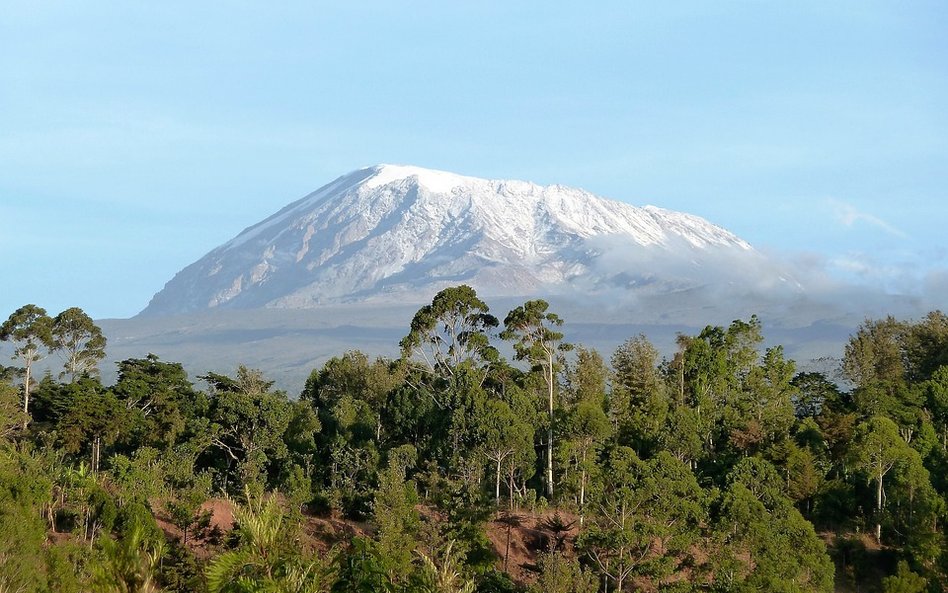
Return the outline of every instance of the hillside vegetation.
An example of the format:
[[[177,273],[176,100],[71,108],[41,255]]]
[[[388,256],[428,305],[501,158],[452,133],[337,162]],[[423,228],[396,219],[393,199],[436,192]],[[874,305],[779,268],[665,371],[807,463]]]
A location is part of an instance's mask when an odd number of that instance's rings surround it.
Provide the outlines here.
[[[207,373],[192,380],[179,364],[148,354],[120,362],[115,384],[104,386],[97,375],[106,340],[88,316],[75,307],[53,317],[33,304],[17,309],[0,328],[0,338],[15,347],[14,365],[0,372],[0,592],[500,592],[581,593],[631,591],[916,592],[944,590],[948,566],[944,527],[948,489],[948,316],[936,311],[919,320],[868,319],[847,342],[839,377],[798,372],[779,346],[763,350],[762,324],[756,317],[678,337],[675,356],[663,360],[645,336],[632,336],[605,360],[601,353],[562,341],[562,321],[544,300],[530,300],[497,319],[469,286],[442,290],[413,317],[395,361],[347,351],[313,371],[300,394],[283,393],[261,372],[241,366],[231,375]],[[32,366],[48,355],[63,358],[62,373],[36,377]],[[504,360],[497,347],[503,340],[512,346],[513,360]]]

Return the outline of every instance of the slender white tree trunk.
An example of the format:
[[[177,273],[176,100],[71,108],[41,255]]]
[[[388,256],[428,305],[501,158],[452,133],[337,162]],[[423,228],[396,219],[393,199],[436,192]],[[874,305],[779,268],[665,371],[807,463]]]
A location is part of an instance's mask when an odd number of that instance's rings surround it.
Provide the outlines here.
[[[876,541],[881,544],[881,517],[883,501],[883,474],[879,473],[877,481],[877,519],[875,531]]]
[[[31,373],[31,363],[28,361],[25,367],[24,397],[23,400],[23,423],[22,425],[23,431],[26,431],[29,423],[29,414],[28,407],[30,391]]]
[[[495,495],[495,505],[499,508],[501,473],[501,460],[502,458],[498,456],[496,467]]]
[[[579,504],[580,512],[580,525],[584,525],[584,506],[586,482],[586,449],[583,450],[582,460],[581,483]]]
[[[553,471],[553,431],[554,409],[554,397],[553,354],[550,352],[548,362],[548,375],[547,379],[548,385],[548,402],[549,422],[547,438],[547,466],[546,470],[547,476],[547,492],[550,503],[553,501],[554,492]]]

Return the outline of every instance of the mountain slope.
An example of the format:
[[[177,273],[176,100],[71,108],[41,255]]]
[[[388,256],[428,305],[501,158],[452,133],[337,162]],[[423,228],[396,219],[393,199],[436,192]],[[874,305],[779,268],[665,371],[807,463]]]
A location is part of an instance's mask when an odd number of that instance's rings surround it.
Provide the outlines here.
[[[658,294],[714,285],[740,285],[799,290],[765,258],[733,234],[698,217],[649,206],[641,208],[601,198],[581,190],[555,185],[545,187],[522,181],[487,180],[408,166],[381,165],[358,170],[339,178],[246,230],[178,273],[150,302],[143,315],[177,314],[217,308],[307,308],[349,302],[424,302],[443,286],[466,282],[485,295],[510,296],[553,294]]]

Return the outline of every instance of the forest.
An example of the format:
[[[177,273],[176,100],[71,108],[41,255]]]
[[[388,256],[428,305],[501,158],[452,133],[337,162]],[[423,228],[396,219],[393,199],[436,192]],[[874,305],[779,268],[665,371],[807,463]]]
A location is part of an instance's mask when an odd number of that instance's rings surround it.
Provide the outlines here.
[[[313,371],[300,394],[286,394],[260,371],[240,366],[227,375],[210,372],[191,379],[181,364],[149,354],[120,362],[114,385],[103,385],[99,371],[107,339],[79,307],[51,316],[40,306],[25,304],[0,325],[0,337],[14,352],[11,366],[0,366],[0,593],[262,592],[535,593],[654,592],[932,592],[945,590],[948,574],[945,532],[948,489],[948,316],[937,310],[918,320],[866,319],[845,344],[838,375],[799,371],[780,346],[764,348],[764,328],[757,316],[678,337],[674,355],[663,357],[644,335],[633,336],[610,354],[564,341],[563,321],[544,300],[528,300],[499,319],[468,285],[443,289],[414,315],[395,360],[346,351]]]

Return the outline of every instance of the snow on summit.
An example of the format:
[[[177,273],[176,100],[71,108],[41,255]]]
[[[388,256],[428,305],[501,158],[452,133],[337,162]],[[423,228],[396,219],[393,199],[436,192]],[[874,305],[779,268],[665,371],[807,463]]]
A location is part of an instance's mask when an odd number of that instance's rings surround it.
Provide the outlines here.
[[[461,186],[476,178],[465,177],[452,173],[421,168],[422,167],[383,164],[372,168],[376,173],[365,182],[365,187],[374,188],[386,185],[392,182],[414,177],[418,183],[434,193],[448,193],[455,187]]]
[[[141,313],[148,315],[171,314],[218,308],[309,308],[344,302],[425,301],[444,286],[468,282],[484,295],[509,296],[543,295],[554,292],[623,293],[677,291],[716,282],[751,281],[756,285],[780,285],[782,279],[750,245],[724,229],[698,217],[651,206],[639,207],[598,197],[582,190],[558,185],[542,186],[523,181],[490,180],[412,166],[378,165],[346,174],[254,225],[176,274]]]

